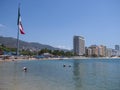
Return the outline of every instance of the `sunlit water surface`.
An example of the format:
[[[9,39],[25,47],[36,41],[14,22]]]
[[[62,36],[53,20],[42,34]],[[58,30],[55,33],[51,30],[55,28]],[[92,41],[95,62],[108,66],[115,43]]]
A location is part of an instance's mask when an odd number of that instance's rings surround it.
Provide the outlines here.
[[[105,60],[97,59],[88,59],[84,60],[47,60],[41,61],[43,60],[27,61],[22,61],[4,62],[0,62],[0,90],[120,90],[120,59],[116,59],[108,60],[110,59]],[[25,73],[22,69],[25,65],[28,69],[27,73],[26,71]],[[65,66],[65,67],[63,66],[64,64]]]

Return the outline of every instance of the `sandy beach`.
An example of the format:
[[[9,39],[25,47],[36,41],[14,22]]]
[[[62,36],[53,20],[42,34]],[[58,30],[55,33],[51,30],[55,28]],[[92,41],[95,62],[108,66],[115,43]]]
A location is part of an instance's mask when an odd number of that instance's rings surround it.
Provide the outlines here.
[[[56,58],[50,58],[52,57],[46,58],[36,58],[25,56],[16,56],[18,57],[14,56],[10,56],[9,58],[4,58],[7,56],[2,56],[2,58],[0,58],[0,62],[9,62],[14,61],[27,60],[61,60],[65,59],[63,60],[68,59],[72,59],[70,58],[66,58],[68,57],[62,58],[58,58],[60,57]]]
[[[59,58],[50,58],[52,57],[46,58],[36,58],[25,56],[19,56],[15,57],[17,56],[12,56],[8,58],[4,58],[4,57],[3,55],[1,59],[0,57],[0,62],[8,62],[15,61],[26,60],[30,61],[28,60],[32,61],[30,60],[62,60],[73,59],[77,59],[75,60],[80,59],[101,59],[99,60],[104,59],[120,59],[120,57],[98,57],[94,58],[90,57],[82,57],[76,56],[68,58],[69,57]]]

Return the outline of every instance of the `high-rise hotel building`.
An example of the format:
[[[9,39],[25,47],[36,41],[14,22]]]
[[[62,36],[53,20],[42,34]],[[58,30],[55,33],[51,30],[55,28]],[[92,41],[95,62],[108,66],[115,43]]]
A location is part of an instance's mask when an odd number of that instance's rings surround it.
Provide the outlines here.
[[[85,41],[84,37],[80,36],[74,36],[73,39],[73,46],[74,54],[81,56],[85,54]]]

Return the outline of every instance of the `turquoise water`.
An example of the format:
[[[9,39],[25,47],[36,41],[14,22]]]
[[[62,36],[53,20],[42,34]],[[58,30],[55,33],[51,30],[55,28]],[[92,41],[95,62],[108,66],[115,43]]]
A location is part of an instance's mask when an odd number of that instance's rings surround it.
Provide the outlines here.
[[[40,61],[42,60],[28,61],[22,61],[4,62],[0,62],[0,90],[120,90],[120,61],[119,59],[115,59],[109,60],[110,59],[104,60],[90,59],[86,60],[49,60]],[[27,73],[26,71],[25,73],[22,69],[25,65],[28,69]],[[65,66],[65,67],[63,66],[64,64]]]

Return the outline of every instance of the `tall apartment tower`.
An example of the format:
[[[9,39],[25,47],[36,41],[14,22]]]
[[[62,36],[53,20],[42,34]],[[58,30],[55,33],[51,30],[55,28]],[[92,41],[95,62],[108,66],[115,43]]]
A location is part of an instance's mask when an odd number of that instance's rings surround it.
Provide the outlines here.
[[[74,54],[81,56],[85,54],[85,41],[84,37],[80,36],[74,36],[73,39],[73,46]]]

